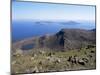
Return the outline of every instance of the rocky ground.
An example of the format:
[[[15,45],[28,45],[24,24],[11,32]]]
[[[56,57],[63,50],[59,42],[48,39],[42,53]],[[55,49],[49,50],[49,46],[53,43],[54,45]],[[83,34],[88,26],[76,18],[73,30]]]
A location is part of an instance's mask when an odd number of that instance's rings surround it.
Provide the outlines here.
[[[22,74],[20,73],[33,73],[48,72],[62,71],[77,70],[91,69],[95,69],[96,67],[96,47],[94,46],[90,46],[88,47],[79,49],[79,50],[77,49],[73,50],[61,51],[63,50],[56,52],[58,51],[54,51],[48,50],[45,48],[37,49],[33,50],[33,49],[28,51],[28,52],[23,51],[19,49],[17,50],[13,53],[12,54],[11,59],[12,57],[11,64],[11,68],[12,74],[18,73]],[[38,51],[36,52],[33,51]]]

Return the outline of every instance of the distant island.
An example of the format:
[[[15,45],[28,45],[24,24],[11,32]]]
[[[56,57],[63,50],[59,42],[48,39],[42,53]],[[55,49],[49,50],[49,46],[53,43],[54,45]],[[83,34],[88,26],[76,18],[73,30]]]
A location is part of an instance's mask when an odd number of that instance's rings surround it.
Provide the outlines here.
[[[38,24],[42,24],[43,25],[51,23],[57,23],[55,24],[59,23],[57,24],[68,25],[72,25],[81,24],[75,21],[60,21],[62,22],[54,21],[38,21],[34,23]]]
[[[80,24],[80,23],[73,21],[70,21],[66,22],[61,22],[61,24],[68,25],[75,25]]]

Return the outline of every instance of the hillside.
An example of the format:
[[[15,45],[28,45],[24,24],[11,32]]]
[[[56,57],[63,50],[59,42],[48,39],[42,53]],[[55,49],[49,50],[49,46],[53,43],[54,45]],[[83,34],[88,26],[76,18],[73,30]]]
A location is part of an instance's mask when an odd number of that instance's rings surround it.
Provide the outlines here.
[[[66,50],[79,49],[83,47],[86,47],[88,45],[95,45],[96,38],[94,37],[96,37],[95,32],[94,30],[90,30],[78,29],[63,29],[61,30],[57,33],[53,35],[46,35],[38,37],[35,37],[27,39],[17,42],[13,44],[13,49],[17,49],[18,48],[23,50],[27,50],[37,48],[49,48],[53,50]]]
[[[93,30],[74,29],[73,29],[63,29],[57,33],[53,35],[47,35],[38,37],[34,37],[13,43],[12,48],[12,54],[11,59],[12,57],[11,64],[11,73],[15,75],[15,74],[32,73],[49,72],[65,71],[80,70],[86,70],[95,69],[96,67],[96,44],[95,31]]]

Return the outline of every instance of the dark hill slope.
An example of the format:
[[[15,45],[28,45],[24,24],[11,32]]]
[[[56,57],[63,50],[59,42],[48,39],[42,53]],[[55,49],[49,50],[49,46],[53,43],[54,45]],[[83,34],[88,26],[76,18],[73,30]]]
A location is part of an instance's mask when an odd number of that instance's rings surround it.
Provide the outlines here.
[[[68,50],[69,49],[73,49],[80,48],[86,46],[90,44],[95,44],[95,32],[93,31],[78,29],[63,29],[56,34],[52,36],[47,36],[49,37],[45,36],[39,38],[41,39],[39,39],[41,43],[38,44],[43,45],[40,47],[46,47],[50,48],[54,49],[52,48],[59,49],[64,49]]]
[[[64,29],[62,30],[56,34],[57,40],[58,42],[59,40],[59,45],[63,46],[64,49],[71,49],[80,48],[85,46],[89,44],[95,44],[95,32],[86,30],[78,29]]]

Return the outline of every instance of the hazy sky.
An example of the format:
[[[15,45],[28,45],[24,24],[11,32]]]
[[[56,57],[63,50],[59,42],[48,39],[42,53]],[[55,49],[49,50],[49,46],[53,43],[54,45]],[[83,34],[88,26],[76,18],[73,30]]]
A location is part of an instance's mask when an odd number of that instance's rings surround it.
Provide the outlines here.
[[[65,4],[67,5],[61,4],[54,4],[42,3],[26,2],[13,2],[12,7],[12,20],[87,20],[85,21],[95,20],[95,6],[85,6],[75,5],[71,5]]]

